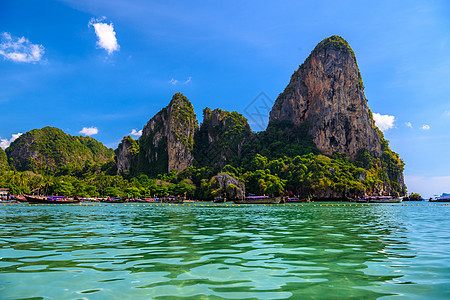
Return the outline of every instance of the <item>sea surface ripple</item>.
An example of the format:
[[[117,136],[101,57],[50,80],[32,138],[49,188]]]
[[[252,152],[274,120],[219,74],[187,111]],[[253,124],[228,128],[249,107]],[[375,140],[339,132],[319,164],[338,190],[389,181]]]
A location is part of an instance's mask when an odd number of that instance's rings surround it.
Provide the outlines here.
[[[7,299],[279,299],[391,299],[450,299],[450,206],[415,202],[407,205],[341,205],[326,203],[293,206],[169,205],[122,205],[32,206],[17,204],[0,207],[1,234],[0,239],[0,299]]]

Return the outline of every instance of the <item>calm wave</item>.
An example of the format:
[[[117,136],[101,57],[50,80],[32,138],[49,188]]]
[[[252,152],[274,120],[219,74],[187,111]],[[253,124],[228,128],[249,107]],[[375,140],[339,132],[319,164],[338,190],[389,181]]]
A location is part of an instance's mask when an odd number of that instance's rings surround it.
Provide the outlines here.
[[[443,299],[450,298],[450,206],[409,203],[407,205],[333,206],[324,204],[297,206],[191,206],[185,205],[157,206],[143,205],[47,206],[24,206],[20,204],[0,207],[1,232],[0,247],[0,299],[34,298],[39,299],[172,299],[264,299],[377,298],[381,297]]]

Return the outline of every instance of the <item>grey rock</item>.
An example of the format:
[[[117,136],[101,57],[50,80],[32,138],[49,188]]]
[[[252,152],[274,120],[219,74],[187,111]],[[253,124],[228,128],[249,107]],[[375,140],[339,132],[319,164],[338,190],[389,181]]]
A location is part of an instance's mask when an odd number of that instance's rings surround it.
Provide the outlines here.
[[[333,36],[319,43],[306,60],[292,76],[290,82],[284,91],[277,99],[270,113],[269,121],[288,120],[296,125],[306,122],[309,126],[309,132],[312,136],[315,144],[324,154],[330,155],[336,151],[347,154],[350,158],[354,158],[358,150],[362,148],[368,149],[373,156],[380,157],[382,153],[380,138],[369,110],[363,90],[364,89],[354,54],[347,42],[340,37]]]
[[[219,173],[218,175],[214,176],[211,180],[213,184],[217,185],[220,190],[219,191],[217,196],[222,196],[224,192],[228,200],[243,199],[245,198],[245,185],[241,182],[235,178],[228,174],[224,173]]]
[[[192,105],[186,97],[177,92],[173,97],[169,105],[156,114],[146,125],[143,129],[143,133],[140,139],[141,143],[141,147],[140,151],[149,165],[159,163],[164,166],[165,171],[169,172],[172,170],[180,171],[192,165],[193,157],[192,152],[194,135],[198,128],[197,120]],[[147,172],[150,170],[142,170],[141,171]]]
[[[124,137],[116,150],[116,160],[117,174],[122,175],[127,175],[131,173],[132,164],[134,158],[137,153],[136,152],[137,142],[129,136]]]

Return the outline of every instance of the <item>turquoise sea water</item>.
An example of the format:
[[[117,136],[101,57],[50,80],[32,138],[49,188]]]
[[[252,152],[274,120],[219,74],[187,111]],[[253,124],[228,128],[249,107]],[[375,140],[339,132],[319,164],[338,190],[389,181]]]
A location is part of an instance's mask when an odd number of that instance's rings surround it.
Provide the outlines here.
[[[391,299],[450,299],[450,206],[417,203],[342,206],[320,203],[300,206],[245,206],[141,205],[39,206],[16,204],[0,207],[1,236],[0,241],[0,299],[231,299]]]

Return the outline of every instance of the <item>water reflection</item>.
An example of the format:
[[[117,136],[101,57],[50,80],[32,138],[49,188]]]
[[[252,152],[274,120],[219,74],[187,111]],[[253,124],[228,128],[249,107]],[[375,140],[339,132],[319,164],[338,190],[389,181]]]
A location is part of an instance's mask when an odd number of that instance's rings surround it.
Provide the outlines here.
[[[49,297],[70,298],[92,295],[104,298],[136,297],[161,299],[177,297],[236,298],[240,299],[253,298],[274,299],[299,298],[375,298],[403,293],[400,284],[415,284],[414,277],[404,273],[418,253],[411,248],[410,225],[404,207],[399,206],[317,207],[309,206],[286,207],[282,206],[228,207],[162,206],[144,207],[115,205],[90,207],[27,207],[13,206],[1,211],[3,227],[0,243],[1,259],[1,298]]]

